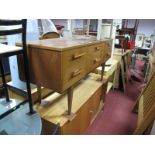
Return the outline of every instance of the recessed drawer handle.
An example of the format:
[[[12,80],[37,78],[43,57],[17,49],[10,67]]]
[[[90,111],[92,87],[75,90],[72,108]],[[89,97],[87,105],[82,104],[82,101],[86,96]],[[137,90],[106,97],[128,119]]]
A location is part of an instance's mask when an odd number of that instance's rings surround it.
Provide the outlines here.
[[[76,54],[73,56],[73,60],[80,58],[86,54],[85,52],[80,54]]]
[[[81,75],[82,70],[80,69],[78,69],[74,71],[72,75],[72,78],[78,76],[80,73]]]
[[[98,45],[96,48],[97,51],[101,49],[100,48]]]
[[[101,61],[101,58],[96,58],[95,60],[94,58],[94,63],[97,63]]]

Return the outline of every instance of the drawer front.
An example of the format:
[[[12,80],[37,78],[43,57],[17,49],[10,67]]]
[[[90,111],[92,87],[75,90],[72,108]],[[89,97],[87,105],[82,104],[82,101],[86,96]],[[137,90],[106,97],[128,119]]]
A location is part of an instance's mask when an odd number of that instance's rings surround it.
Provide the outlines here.
[[[97,67],[102,64],[105,60],[105,52],[104,48],[105,50],[105,44],[103,43],[98,44],[92,45],[88,47],[89,49],[88,48],[89,54],[89,65],[87,66],[88,72],[89,72]]]
[[[61,87],[61,77],[60,79],[61,71],[61,53],[59,52],[54,51],[50,50],[34,48],[29,47],[28,50],[28,54],[30,70],[30,82],[37,85],[42,86],[49,89],[54,90],[59,92]],[[19,54],[17,58],[18,60],[19,76],[21,80],[25,81],[24,70],[23,56]]]
[[[86,57],[87,53],[87,48],[85,47],[80,47],[82,48],[71,49],[73,50],[68,50],[64,52],[62,52],[62,56],[63,64],[62,64],[64,69],[65,69],[71,66],[72,65],[78,65],[84,61],[86,60],[87,56]]]
[[[62,53],[62,88],[64,90],[68,88],[78,81],[83,78],[86,73],[87,59],[87,48],[86,47],[80,48],[67,51]]]

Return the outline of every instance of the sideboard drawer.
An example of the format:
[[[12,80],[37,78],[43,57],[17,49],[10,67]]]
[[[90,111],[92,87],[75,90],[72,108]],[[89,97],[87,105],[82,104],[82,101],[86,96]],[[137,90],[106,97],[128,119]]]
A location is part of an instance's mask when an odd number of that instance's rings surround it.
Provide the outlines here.
[[[85,72],[86,67],[85,66],[84,61],[83,61],[80,63],[76,66],[77,65],[72,65],[67,68],[64,68],[66,69],[62,71],[62,84],[63,88],[62,89],[64,90],[68,88],[78,81],[83,77],[85,76],[86,70]]]
[[[84,60],[85,62],[87,55],[87,49],[86,47],[83,47],[79,48],[68,50],[62,53],[62,58],[63,62],[62,63],[63,69],[65,69],[71,66],[72,65],[76,66],[80,64],[81,62],[82,64]]]
[[[105,54],[104,53],[105,49],[104,45],[105,46],[102,42],[102,44],[97,44],[89,46],[89,50],[88,48],[89,52],[89,56],[90,54],[89,61],[89,71],[91,67],[91,70],[95,69],[95,68],[101,64],[102,64],[102,63],[105,59]]]
[[[72,49],[62,53],[62,83],[63,87],[62,89],[64,90],[68,88],[75,83],[81,79],[86,73],[87,57],[87,49],[86,47],[82,47],[80,48]]]

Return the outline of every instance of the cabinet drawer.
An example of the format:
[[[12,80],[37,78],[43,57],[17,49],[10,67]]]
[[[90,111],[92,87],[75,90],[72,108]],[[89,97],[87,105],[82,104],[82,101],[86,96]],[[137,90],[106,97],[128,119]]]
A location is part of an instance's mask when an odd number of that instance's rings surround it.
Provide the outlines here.
[[[68,50],[62,53],[62,58],[63,62],[62,63],[63,69],[65,69],[71,66],[72,65],[76,66],[83,62],[84,60],[86,63],[87,52],[87,48],[85,47],[80,47],[82,48],[71,49],[73,50]]]
[[[68,88],[75,83],[81,79],[86,73],[87,57],[87,51],[85,47],[81,47],[83,48],[74,49],[64,52],[63,51],[62,58],[62,85],[64,90]]]
[[[71,66],[64,72],[63,79],[64,85],[67,81],[68,82],[74,81],[78,79],[85,74],[85,67],[84,69],[83,64],[80,65],[76,67],[72,66]]]
[[[89,60],[89,64],[88,69],[92,68],[91,69],[91,70],[95,69],[95,68],[101,64],[102,64],[105,59],[105,56],[104,51],[105,47],[103,46],[106,46],[102,43],[103,44],[98,44],[90,46],[89,47],[88,51],[89,49],[89,56],[90,54]]]

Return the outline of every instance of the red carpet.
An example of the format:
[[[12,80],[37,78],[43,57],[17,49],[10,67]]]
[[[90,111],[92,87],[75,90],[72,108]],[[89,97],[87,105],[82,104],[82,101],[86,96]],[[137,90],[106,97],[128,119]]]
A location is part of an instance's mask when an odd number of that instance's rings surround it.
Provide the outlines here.
[[[103,109],[96,118],[94,122],[92,124],[87,130],[85,134],[90,134],[115,135],[125,135],[132,134],[134,130],[136,127],[137,119],[137,115],[131,112],[135,104],[135,102],[140,92],[142,87],[141,86],[143,82],[143,75],[141,71],[143,67],[143,63],[141,61],[137,61],[136,65],[139,71],[135,74],[138,80],[138,81],[131,79],[126,86],[126,90],[125,93],[122,92],[118,90],[112,90],[107,94],[105,104]],[[131,76],[129,72],[129,77]]]

